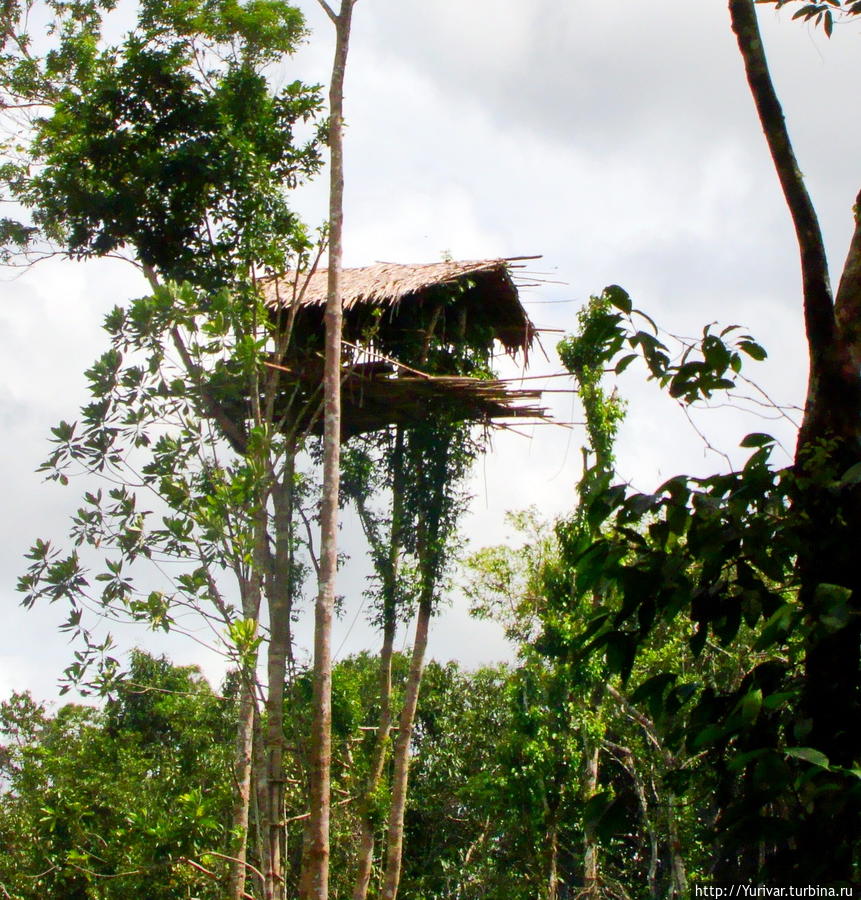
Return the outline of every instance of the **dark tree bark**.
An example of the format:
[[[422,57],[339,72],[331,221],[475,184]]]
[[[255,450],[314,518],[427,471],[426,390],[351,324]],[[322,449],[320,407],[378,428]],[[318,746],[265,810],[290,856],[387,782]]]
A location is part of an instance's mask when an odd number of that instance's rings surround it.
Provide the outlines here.
[[[861,571],[854,546],[861,524],[861,496],[858,485],[842,482],[842,475],[859,461],[861,430],[861,316],[861,228],[857,204],[855,230],[836,298],[832,295],[825,249],[817,217],[797,164],[780,104],[770,77],[753,0],[729,0],[730,15],[754,101],[795,229],[800,253],[805,327],[809,353],[808,391],[794,462],[796,481],[793,513],[799,522],[801,545],[798,561],[801,600],[806,617],[805,673],[800,723],[805,734],[799,742],[817,748],[838,766],[852,766],[861,745],[861,692],[859,688],[859,648],[861,644]],[[799,846],[783,857],[781,874],[823,881],[852,879],[852,844],[859,831],[859,808],[848,789],[817,794],[800,825]],[[821,585],[836,585],[849,591],[844,624],[828,621]]]

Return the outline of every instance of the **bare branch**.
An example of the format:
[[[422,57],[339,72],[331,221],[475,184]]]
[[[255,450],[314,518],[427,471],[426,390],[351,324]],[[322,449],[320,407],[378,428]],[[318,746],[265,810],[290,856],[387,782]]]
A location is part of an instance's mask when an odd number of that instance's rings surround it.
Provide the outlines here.
[[[297,505],[297,509],[305,527],[308,541],[308,551],[313,567],[318,578],[320,573],[320,564],[314,551],[313,532],[310,523],[304,510],[301,505]]]
[[[239,861],[234,857],[212,850],[207,850],[205,854],[210,855],[230,861],[235,862]],[[260,878],[263,879],[263,874],[254,866],[246,861],[243,861],[243,865]]]
[[[216,879],[220,879],[219,875],[211,870],[206,868],[199,863],[187,857],[179,857],[179,861],[188,865],[201,873],[206,875],[211,878]],[[247,898],[247,900],[255,900],[254,895],[248,893],[243,891],[241,895],[243,898]],[[221,854],[212,854],[216,856]]]
[[[333,23],[337,24],[338,17],[333,10],[325,0],[318,0],[318,2],[323,9],[329,17]]]
[[[178,327],[173,325],[170,332],[174,344],[190,377],[194,379],[203,403],[211,417],[218,423],[234,450],[241,455],[245,455],[247,448],[247,440],[237,423],[227,415],[219,403],[214,399],[201,378],[200,368],[194,362],[185,345]]]
[[[608,683],[605,688],[613,698],[623,709],[628,717],[639,724],[650,741],[661,754],[669,761],[673,758],[663,745],[653,722],[641,712],[620,692],[612,685]]]

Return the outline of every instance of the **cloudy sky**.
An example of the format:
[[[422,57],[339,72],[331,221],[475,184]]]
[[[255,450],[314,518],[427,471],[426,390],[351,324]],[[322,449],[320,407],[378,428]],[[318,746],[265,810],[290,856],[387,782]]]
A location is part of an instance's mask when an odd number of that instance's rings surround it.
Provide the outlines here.
[[[670,332],[695,335],[709,321],[744,324],[769,349],[770,359],[750,372],[781,403],[798,404],[803,396],[806,360],[801,331],[798,268],[793,236],[746,86],[724,1],[601,4],[544,0],[360,0],[356,7],[347,91],[346,263],[437,261],[445,252],[462,259],[542,254],[528,269],[549,283],[522,293],[534,322],[547,329],[571,329],[580,303],[609,283],[619,283]],[[78,490],[43,483],[33,470],[46,455],[49,427],[74,416],[83,396],[83,371],[104,347],[99,322],[109,306],[145,290],[131,268],[116,262],[83,265],[50,261],[25,274],[7,273],[0,284],[0,408],[4,481],[0,549],[0,696],[24,687],[49,698],[72,650],[56,630],[62,609],[21,610],[14,586],[34,538],[63,538]],[[861,132],[857,109],[857,61],[861,22],[835,28],[832,40],[768,8],[759,8],[767,49],[804,173],[821,216],[836,282],[851,233],[851,207],[860,184]],[[570,509],[583,440],[581,430],[537,426],[525,436],[502,434],[475,473],[473,510],[465,527],[475,545],[505,538],[504,511],[534,504],[549,518]],[[619,451],[621,474],[645,490],[680,470],[704,475],[726,464],[667,401],[632,368],[621,387],[630,404]],[[431,652],[476,663],[501,658],[510,652],[493,626],[473,624],[457,602],[436,622]],[[303,0],[313,33],[307,46],[277,73],[278,78],[325,81],[330,67],[332,27],[311,0]],[[695,419],[712,444],[738,459],[737,443],[748,430],[771,430],[792,446],[792,427],[717,408]],[[334,640],[343,652],[377,644],[352,607]],[[180,662],[199,661],[216,678],[220,662],[187,640],[162,645]],[[303,192],[298,205],[310,223],[325,217],[325,178]],[[547,395],[561,423],[581,418],[568,394]],[[559,371],[553,348],[558,335],[549,330],[542,338],[550,360],[533,359],[535,373]],[[361,590],[361,546],[347,536],[354,559],[346,584],[356,596]],[[145,632],[122,636],[125,644],[150,641]]]

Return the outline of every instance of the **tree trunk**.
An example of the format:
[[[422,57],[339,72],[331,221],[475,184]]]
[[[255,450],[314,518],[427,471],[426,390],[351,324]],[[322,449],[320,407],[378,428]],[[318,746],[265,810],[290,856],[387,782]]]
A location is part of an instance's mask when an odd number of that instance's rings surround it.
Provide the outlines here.
[[[256,651],[252,659],[243,661],[240,673],[240,688],[235,761],[235,798],[231,824],[234,834],[231,850],[232,860],[230,864],[228,887],[228,900],[240,900],[244,892],[247,872],[246,861],[252,784],[253,752],[255,737],[256,698],[255,693],[257,657]],[[246,621],[258,622],[263,591],[263,582],[266,565],[264,550],[266,538],[266,514],[262,504],[254,518],[254,557],[250,572],[244,578],[238,571],[243,616]]]
[[[391,806],[388,825],[385,869],[382,894],[383,900],[396,900],[401,875],[402,861],[404,820],[408,785],[409,753],[424,665],[424,658],[427,645],[432,606],[434,584],[426,582],[422,588],[417,618],[413,651],[405,690],[404,701],[400,716],[398,732],[393,755],[394,767],[392,782]]]
[[[548,825],[546,836],[547,847],[546,896],[546,900],[557,900],[559,891],[558,858],[559,852],[558,825],[555,814]]]
[[[230,847],[230,854],[233,858],[230,864],[228,887],[228,900],[241,900],[245,890],[246,872],[246,861],[251,793],[255,697],[253,696],[252,672],[245,672],[241,680],[239,702],[234,770],[235,785],[234,804],[231,817],[232,841]]]
[[[685,865],[678,831],[675,807],[676,799],[672,792],[667,792],[666,814],[671,885],[669,898],[688,897],[688,888]],[[657,751],[662,763],[664,776],[676,768],[676,763],[671,752],[663,746],[654,723],[638,709],[621,693],[612,684],[606,684],[606,690],[619,705],[629,718],[640,726],[648,740]],[[631,776],[636,779],[635,769]],[[631,765],[634,766],[634,761],[631,757]]]
[[[372,804],[381,780],[385,762],[392,716],[392,663],[396,626],[399,569],[402,539],[404,495],[403,448],[403,430],[399,425],[396,431],[394,455],[392,461],[392,509],[388,556],[383,569],[383,641],[380,658],[379,685],[380,710],[369,777],[358,805],[360,822],[360,842],[356,876],[352,900],[365,900],[370,882],[375,842]]]
[[[390,626],[387,621],[384,626],[384,638],[380,659],[380,711],[371,767],[371,772],[360,803],[359,815],[360,819],[360,839],[357,866],[357,871],[353,892],[353,900],[366,900],[372,868],[375,843],[375,825],[371,807],[380,782],[385,761],[391,718],[392,661],[395,632],[393,620]]]
[[[583,897],[596,898],[600,896],[599,871],[599,846],[597,836],[591,824],[587,822],[584,826],[583,846],[584,850],[583,875],[583,888],[582,893]],[[597,793],[599,776],[600,747],[591,745],[590,741],[584,741],[584,766],[583,799],[587,802]]]
[[[264,900],[273,900],[271,882],[267,875],[272,869],[269,857],[269,849],[270,845],[268,840],[270,821],[268,783],[268,760],[263,733],[263,726],[259,709],[255,708],[252,754],[253,762],[252,779],[253,797],[256,807],[255,834],[260,865],[264,877],[261,887]]]
[[[339,14],[335,15],[324,0],[319,1],[335,24],[336,44],[329,96],[330,108],[328,137],[330,158],[328,290],[325,317],[323,492],[321,506],[320,568],[315,617],[313,685],[313,715],[310,745],[310,810],[308,851],[303,863],[301,894],[305,900],[328,900],[330,803],[331,735],[331,636],[337,567],[337,537],[339,502],[341,420],[340,388],[342,309],[341,284],[343,209],[343,150],[342,145],[343,89],[354,0],[342,0]]]
[[[681,854],[681,845],[679,837],[676,810],[676,797],[671,791],[667,796],[667,824],[670,867],[670,890],[668,896],[671,900],[681,899],[689,897],[689,891],[684,860]]]
[[[657,832],[652,821],[646,787],[637,769],[637,762],[633,753],[630,748],[605,739],[602,743],[612,754],[619,764],[623,767],[630,777],[637,797],[641,815],[642,827],[648,840],[649,848],[649,863],[647,873],[647,879],[650,897],[654,900],[658,900],[660,893],[658,885],[658,871],[660,859],[660,844]]]
[[[285,895],[283,864],[284,850],[284,693],[291,640],[292,585],[293,452],[292,448],[288,448],[285,455],[285,467],[279,483],[272,486],[275,533],[275,555],[271,580],[267,587],[270,634],[267,664],[268,681],[266,742],[267,760],[267,830],[266,837],[268,866],[266,870],[266,900],[277,900]]]
[[[815,392],[809,397],[794,463],[804,486],[797,499],[799,511],[805,518],[804,551],[799,560],[802,602],[810,621],[805,662],[805,689],[801,704],[812,725],[806,742],[825,753],[833,765],[850,768],[857,763],[861,734],[861,574],[853,544],[861,528],[861,485],[841,481],[846,472],[861,460],[861,380],[859,376],[861,315],[861,193],[855,204],[855,229],[834,304],[834,333],[811,343],[811,353],[825,358],[819,365],[825,371]],[[838,585],[852,591],[842,612],[829,607],[817,589],[822,585]],[[821,829],[810,822],[824,853],[830,846]],[[833,847],[828,855],[829,872],[836,852]],[[837,625],[833,614],[846,620]]]
[[[805,674],[799,724],[807,732],[802,742],[824,753],[835,766],[852,767],[861,737],[861,686],[859,680],[861,633],[861,576],[853,544],[861,526],[861,491],[858,484],[841,482],[845,472],[858,462],[861,431],[861,323],[861,227],[856,205],[856,227],[835,303],[831,290],[826,255],[817,217],[803,182],[768,69],[753,0],[729,0],[730,13],[750,87],[797,236],[801,260],[805,324],[810,364],[808,391],[796,452],[794,514],[801,526],[798,568],[801,601],[806,617]],[[848,790],[816,792],[803,815],[797,851],[782,856],[780,876],[833,882],[852,879],[853,835],[857,836],[859,811]],[[848,592],[837,620],[819,586],[836,585]]]

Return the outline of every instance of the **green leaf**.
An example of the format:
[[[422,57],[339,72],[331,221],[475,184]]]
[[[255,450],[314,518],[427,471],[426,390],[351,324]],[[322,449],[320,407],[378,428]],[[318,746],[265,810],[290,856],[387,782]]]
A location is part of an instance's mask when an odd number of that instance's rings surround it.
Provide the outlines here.
[[[740,447],[747,448],[762,447],[771,445],[775,443],[775,438],[767,433],[750,433],[743,438],[739,445]]]
[[[637,645],[634,635],[619,631],[609,633],[606,637],[606,659],[610,671],[619,674],[623,684],[627,681],[634,663]]]
[[[694,633],[689,639],[689,644],[692,651],[696,657],[701,653],[705,645],[708,635],[708,628],[704,623],[700,623]]]
[[[631,695],[630,702],[635,705],[646,703],[654,719],[660,715],[664,691],[677,680],[678,674],[669,672],[662,672],[646,680]]]
[[[678,677],[677,673],[663,672],[651,677],[641,684],[632,694],[630,700],[632,704],[637,704],[647,699],[654,694],[662,694],[666,687],[674,683]]]
[[[599,632],[607,622],[611,615],[609,612],[602,612],[590,618],[586,625],[585,629],[579,637],[580,642],[588,640]]]
[[[603,295],[609,301],[611,305],[620,310],[626,314],[631,314],[632,310],[632,302],[630,296],[624,289],[617,285],[610,285],[604,289]]]
[[[757,688],[744,695],[739,703],[739,711],[742,722],[746,725],[750,725],[754,723],[758,717],[762,707],[763,701],[762,689]]]
[[[656,334],[658,333],[658,328],[656,324],[653,319],[641,310],[638,309],[633,311],[636,314],[643,318],[649,323]]]
[[[839,585],[820,583],[816,588],[814,594],[817,605],[821,611],[820,619],[825,626],[832,630],[839,630],[848,624],[852,615],[850,603],[852,592],[849,588]]]
[[[717,741],[725,735],[726,731],[723,726],[716,724],[710,724],[705,727],[694,736],[691,742],[691,747],[697,751]]]
[[[615,367],[615,374],[621,374],[628,368],[633,361],[637,359],[637,354],[627,354],[618,361]]]
[[[738,347],[749,356],[753,359],[759,361],[764,361],[767,357],[767,353],[763,347],[754,341],[745,339],[738,342]]]
[[[839,482],[839,486],[846,486],[861,483],[861,462],[859,462],[850,467],[843,475]]]
[[[728,764],[729,771],[741,771],[746,767],[748,763],[757,759],[770,752],[766,747],[753,750],[737,754],[731,758]]]
[[[766,709],[778,709],[790,702],[797,700],[798,696],[798,691],[784,691],[769,695],[764,698],[763,705]]]
[[[52,433],[59,442],[69,442],[73,438],[75,429],[75,423],[70,424],[62,420],[59,425],[50,429]]]
[[[791,604],[784,604],[768,620],[753,645],[753,649],[759,651],[764,650],[775,644],[783,643],[788,635],[794,622],[796,610]]]
[[[583,815],[584,825],[589,829],[593,831],[599,831],[612,808],[614,803],[614,798],[610,791],[605,790],[598,793],[589,798],[586,802],[583,809]]]
[[[784,752],[787,756],[803,760],[813,765],[827,770],[831,767],[827,756],[821,752],[813,748],[807,747],[791,747],[785,749]]]
[[[658,505],[659,499],[658,495],[653,495],[638,493],[627,497],[620,512],[620,521],[626,522],[642,518],[645,514],[653,512]]]

